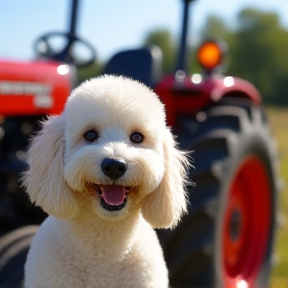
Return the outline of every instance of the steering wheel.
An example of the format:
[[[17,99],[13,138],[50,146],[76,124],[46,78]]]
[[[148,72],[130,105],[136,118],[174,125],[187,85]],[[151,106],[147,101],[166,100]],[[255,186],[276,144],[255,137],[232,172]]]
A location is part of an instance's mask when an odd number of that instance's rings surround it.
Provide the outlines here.
[[[83,67],[87,66],[91,64],[95,61],[96,55],[95,51],[92,45],[88,42],[76,36],[72,35],[68,33],[56,32],[52,32],[44,35],[39,38],[35,41],[34,48],[38,56],[48,59],[65,62],[69,64],[72,63],[77,67]]]

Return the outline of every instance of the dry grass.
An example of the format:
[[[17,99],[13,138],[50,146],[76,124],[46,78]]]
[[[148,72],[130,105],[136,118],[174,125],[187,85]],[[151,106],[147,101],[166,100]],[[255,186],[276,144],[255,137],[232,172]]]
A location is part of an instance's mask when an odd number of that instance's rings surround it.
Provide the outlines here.
[[[275,249],[275,253],[276,257],[275,262],[276,262],[272,272],[271,283],[270,288],[288,288],[288,108],[272,108],[270,107],[266,109],[270,121],[273,134],[277,141],[278,145],[279,158],[280,162],[279,168],[280,176],[284,182],[284,186],[279,196],[279,224]]]

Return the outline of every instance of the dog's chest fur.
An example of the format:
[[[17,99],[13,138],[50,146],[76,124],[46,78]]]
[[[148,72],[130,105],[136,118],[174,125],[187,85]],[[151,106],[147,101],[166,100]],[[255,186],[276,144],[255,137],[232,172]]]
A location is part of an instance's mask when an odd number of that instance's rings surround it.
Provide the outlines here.
[[[167,279],[167,270],[163,258],[163,254],[156,235],[152,228],[141,217],[135,221],[134,229],[128,231],[125,224],[118,223],[118,229],[109,227],[92,227],[79,226],[73,222],[72,226],[50,217],[41,227],[34,240],[31,250],[27,258],[36,259],[37,263],[28,261],[29,265],[26,265],[26,272],[33,269],[35,273],[25,273],[31,277],[26,279],[27,288],[47,287],[62,288],[69,287],[74,288],[85,287],[90,288],[143,287],[156,288],[167,287],[169,283],[163,283],[163,279]],[[39,283],[39,286],[29,286],[29,283]],[[73,234],[73,229],[77,229],[77,233]],[[48,266],[47,263],[53,263],[53,265]],[[37,275],[42,275],[37,280]],[[126,225],[130,227],[134,225]],[[129,220],[131,224],[132,219]]]

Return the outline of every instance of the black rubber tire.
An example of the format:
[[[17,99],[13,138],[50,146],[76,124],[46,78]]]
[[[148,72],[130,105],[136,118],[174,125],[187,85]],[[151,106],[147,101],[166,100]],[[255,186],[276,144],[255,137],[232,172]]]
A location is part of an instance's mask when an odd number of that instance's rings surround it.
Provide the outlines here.
[[[24,267],[26,260],[27,254],[32,240],[39,226],[33,225],[29,225],[31,226],[26,226],[13,231],[5,235],[0,238],[0,288],[19,288],[23,287],[24,273]]]
[[[221,268],[221,248],[220,237],[228,191],[232,178],[242,159],[247,155],[256,155],[265,168],[270,185],[272,216],[268,243],[264,259],[257,277],[257,287],[267,288],[271,266],[272,249],[275,235],[276,217],[276,176],[275,172],[276,156],[275,143],[271,137],[269,131],[268,123],[261,107],[256,106],[247,99],[233,98],[227,98],[218,103],[205,108],[194,116],[182,116],[175,128],[181,148],[192,151],[191,156],[194,160],[195,169],[190,171],[190,179],[196,184],[195,188],[188,186],[190,204],[189,213],[173,231],[161,230],[157,231],[164,253],[170,275],[170,287],[198,287],[216,287],[221,288],[225,287],[223,280]]]

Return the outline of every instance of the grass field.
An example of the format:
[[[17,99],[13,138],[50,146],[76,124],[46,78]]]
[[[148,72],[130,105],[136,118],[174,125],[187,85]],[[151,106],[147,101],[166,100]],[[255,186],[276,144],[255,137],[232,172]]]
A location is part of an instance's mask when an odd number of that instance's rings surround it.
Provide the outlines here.
[[[278,151],[280,163],[279,168],[280,176],[284,182],[284,186],[279,196],[279,213],[278,217],[279,223],[276,242],[275,249],[275,265],[272,272],[271,283],[270,288],[288,288],[288,108],[272,108],[270,107],[266,109],[271,125],[272,132],[277,141],[278,145]]]

